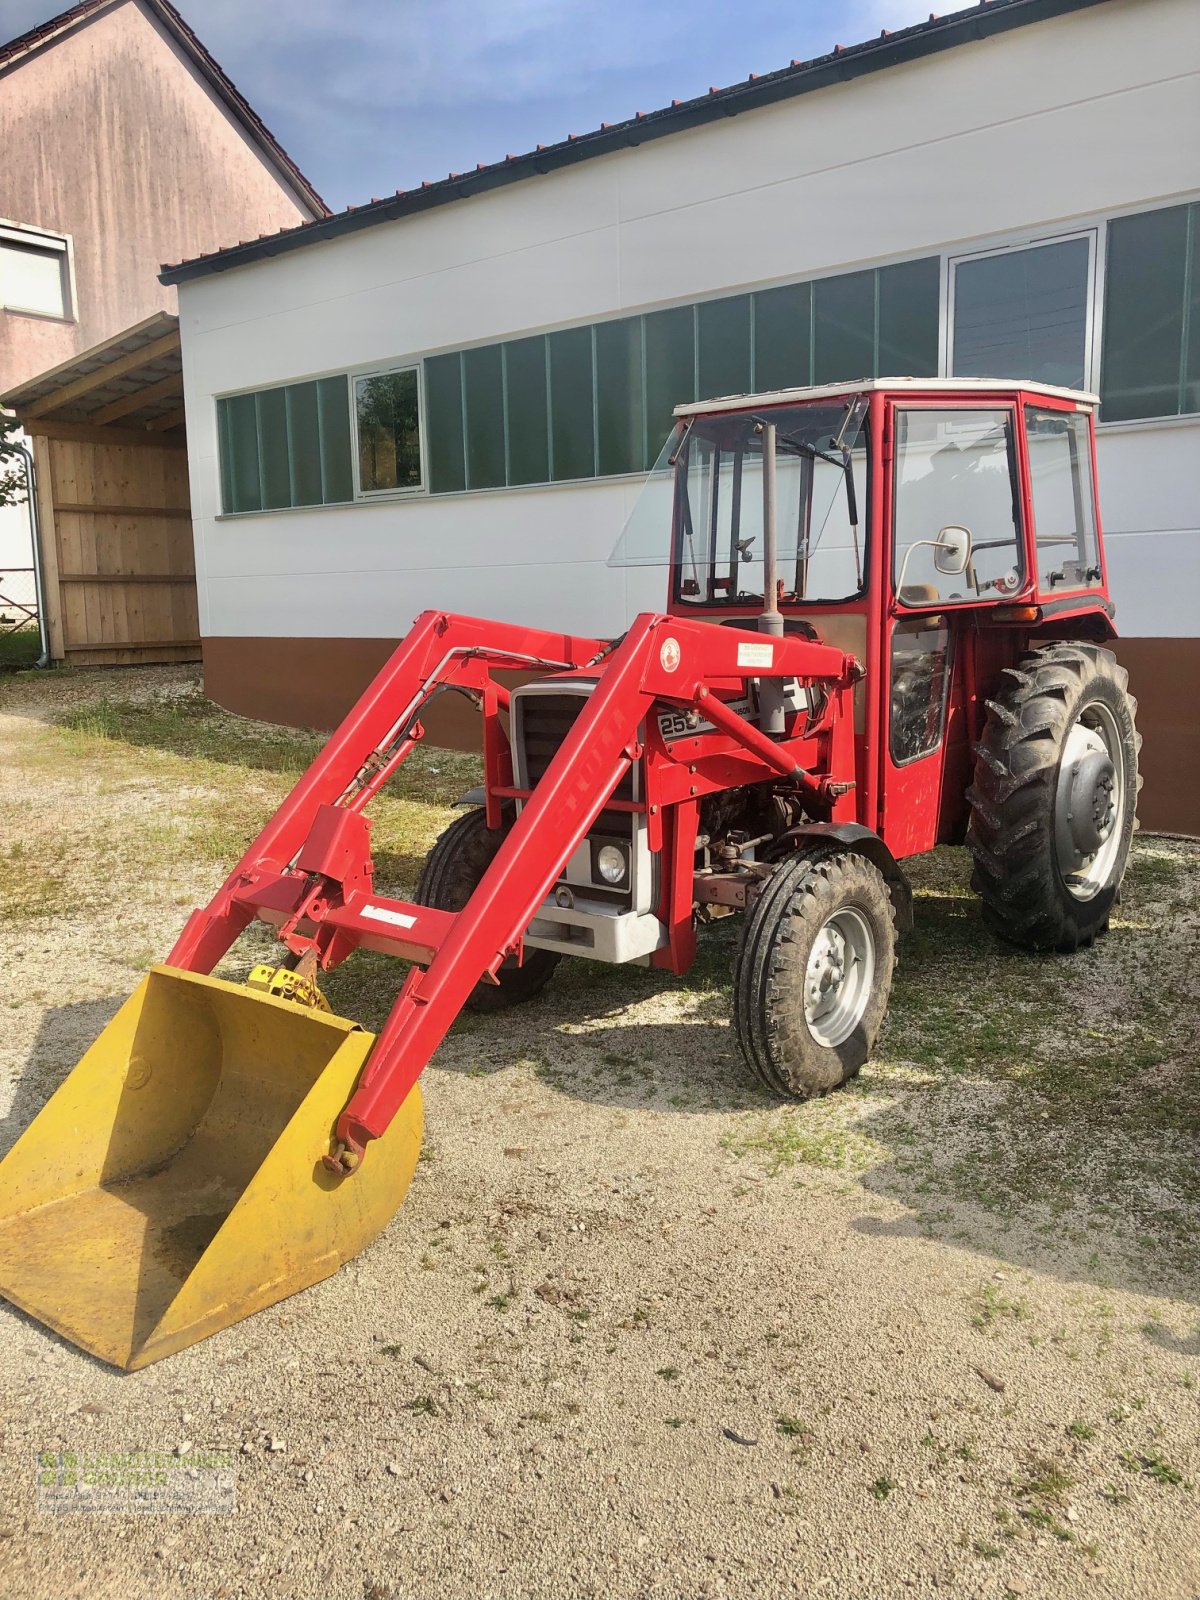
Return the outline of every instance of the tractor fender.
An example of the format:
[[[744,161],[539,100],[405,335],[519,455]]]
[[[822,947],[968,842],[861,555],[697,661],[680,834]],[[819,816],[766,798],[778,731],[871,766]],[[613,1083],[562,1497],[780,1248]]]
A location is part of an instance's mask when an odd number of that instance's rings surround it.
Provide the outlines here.
[[[486,803],[486,790],[481,784],[470,789],[463,794],[453,803],[455,807],[470,807],[481,806]]]
[[[882,838],[873,830],[859,823],[830,823],[806,822],[789,829],[776,842],[777,846],[789,842],[796,846],[807,841],[825,841],[836,842],[861,855],[878,869],[887,883],[895,911],[898,931],[906,934],[913,927],[912,889],[899,864]]]

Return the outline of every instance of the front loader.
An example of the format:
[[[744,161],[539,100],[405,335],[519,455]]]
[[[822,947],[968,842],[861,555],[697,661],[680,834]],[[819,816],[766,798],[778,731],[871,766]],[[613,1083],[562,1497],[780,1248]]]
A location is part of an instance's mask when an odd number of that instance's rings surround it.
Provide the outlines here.
[[[532,999],[566,955],[687,972],[703,924],[740,913],[745,923],[734,972],[732,1025],[749,1071],[779,1095],[804,1097],[837,1088],[866,1061],[886,1012],[898,935],[912,918],[902,859],[944,841],[970,845],[986,919],[1002,936],[1036,950],[1076,949],[1107,928],[1134,829],[1138,742],[1123,672],[1102,645],[1113,633],[1096,508],[1091,397],[1034,385],[885,380],[683,407],[613,561],[670,566],[668,609],[639,615],[620,639],[598,640],[426,611],[243,858],[0,1163],[0,1294],[103,1360],[132,1369],[172,1353],[334,1272],[379,1233],[406,1195],[421,1141],[420,1075],[464,1005],[487,1011]],[[368,804],[423,738],[427,706],[445,692],[465,694],[480,711],[484,784],[432,850],[411,903],[374,892]],[[411,964],[378,1038],[329,1013],[316,979],[364,948]],[[281,953],[239,986],[209,975],[253,920],[275,928]]]

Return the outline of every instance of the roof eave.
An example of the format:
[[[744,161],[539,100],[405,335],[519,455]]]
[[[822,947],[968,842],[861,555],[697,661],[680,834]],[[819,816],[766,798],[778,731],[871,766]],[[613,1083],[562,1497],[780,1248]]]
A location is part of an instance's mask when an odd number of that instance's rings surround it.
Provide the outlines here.
[[[973,10],[958,12],[821,57],[577,137],[413,190],[200,257],[162,267],[159,280],[170,285],[229,270],[430,210],[436,207],[730,117],[1000,34],[1015,28],[1101,4],[1109,0],[982,0]]]

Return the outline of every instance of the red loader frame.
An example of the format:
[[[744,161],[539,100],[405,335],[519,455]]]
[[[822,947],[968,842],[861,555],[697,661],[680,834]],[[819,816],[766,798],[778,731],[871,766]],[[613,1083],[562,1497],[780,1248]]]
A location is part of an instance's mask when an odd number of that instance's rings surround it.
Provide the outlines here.
[[[774,778],[829,822],[854,821],[854,737],[848,697],[863,669],[843,651],[796,637],[778,638],[676,616],[642,614],[615,644],[429,611],[423,615],[207,907],[192,914],[167,960],[175,968],[208,974],[255,917],[275,927],[288,950],[329,970],[362,947],[414,962],[337,1126],[327,1166],[353,1171],[370,1140],[382,1135],[474,988],[511,956],[522,959],[524,933],[578,845],[606,805],[645,812],[651,851],[665,852],[660,915],[669,937],[653,962],[680,974],[694,958],[694,867],[700,801],[710,793]],[[374,894],[366,804],[422,739],[420,713],[434,695],[450,688],[469,695],[482,711],[488,823],[498,828],[504,801],[522,800],[520,813],[465,910],[455,914]],[[514,788],[511,747],[500,717],[509,697],[493,671],[516,668],[539,675],[587,669],[599,679],[571,730],[532,791]],[[727,703],[763,677],[793,678],[819,690],[813,711],[792,714],[783,740],[769,739]],[[650,712],[655,702],[696,714],[697,734],[666,742]],[[632,763],[644,762],[645,788],[638,802],[609,799]]]

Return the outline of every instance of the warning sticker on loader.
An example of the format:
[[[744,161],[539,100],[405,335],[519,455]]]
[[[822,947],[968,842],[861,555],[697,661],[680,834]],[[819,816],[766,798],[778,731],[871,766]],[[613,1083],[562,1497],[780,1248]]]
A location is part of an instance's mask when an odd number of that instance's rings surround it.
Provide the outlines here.
[[[367,904],[361,907],[359,914],[365,918],[405,929],[410,929],[416,926],[417,918],[385,907]]]
[[[737,667],[768,669],[773,666],[774,648],[771,642],[757,643],[739,642],[737,650]]]

